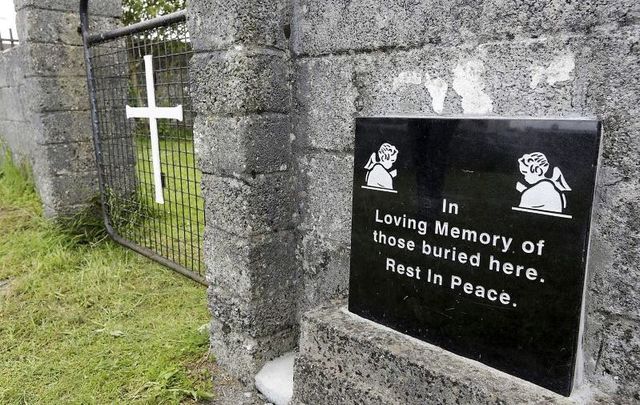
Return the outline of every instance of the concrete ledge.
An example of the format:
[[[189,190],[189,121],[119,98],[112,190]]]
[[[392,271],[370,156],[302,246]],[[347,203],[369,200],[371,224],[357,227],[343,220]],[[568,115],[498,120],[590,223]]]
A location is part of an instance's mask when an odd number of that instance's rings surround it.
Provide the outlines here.
[[[585,401],[584,395],[581,399],[565,398],[554,393],[471,360],[455,355],[437,347],[407,336],[349,313],[342,305],[312,311],[303,316],[300,344],[300,355],[296,361],[294,373],[294,403],[299,404],[422,404],[426,403],[449,404],[513,403],[568,404]]]

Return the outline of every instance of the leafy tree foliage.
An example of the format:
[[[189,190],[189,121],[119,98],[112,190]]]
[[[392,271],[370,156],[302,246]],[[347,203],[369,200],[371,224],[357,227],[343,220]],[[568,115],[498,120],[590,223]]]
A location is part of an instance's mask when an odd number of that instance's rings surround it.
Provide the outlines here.
[[[124,25],[128,25],[153,18],[159,16],[168,14],[185,8],[186,0],[123,0],[123,20]]]

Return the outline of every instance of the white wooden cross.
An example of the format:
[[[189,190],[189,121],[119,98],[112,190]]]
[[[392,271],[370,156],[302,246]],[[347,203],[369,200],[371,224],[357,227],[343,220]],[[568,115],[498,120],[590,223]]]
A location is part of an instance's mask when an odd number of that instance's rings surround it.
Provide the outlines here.
[[[183,109],[181,104],[175,107],[157,107],[156,105],[152,55],[144,55],[147,98],[148,107],[132,107],[126,104],[126,118],[148,118],[150,131],[152,163],[155,192],[155,201],[160,204],[164,204],[162,185],[159,142],[157,119],[174,119],[179,121],[183,121]]]

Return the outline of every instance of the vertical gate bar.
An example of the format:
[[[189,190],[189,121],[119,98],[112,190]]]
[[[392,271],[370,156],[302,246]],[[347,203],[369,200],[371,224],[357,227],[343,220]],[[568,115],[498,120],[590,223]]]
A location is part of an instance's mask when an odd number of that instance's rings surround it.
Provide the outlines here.
[[[91,113],[91,123],[93,135],[94,151],[96,160],[100,197],[102,205],[103,220],[108,234],[113,237],[114,232],[105,208],[106,204],[104,180],[102,164],[102,156],[101,145],[99,137],[99,130],[97,108],[96,93],[94,79],[94,74],[90,58],[90,53],[88,39],[89,35],[88,0],[80,0],[80,7],[81,30],[83,42],[83,53],[85,61],[85,68],[87,76],[87,83],[89,91],[89,97]]]
[[[170,141],[166,143],[165,153],[166,159],[167,159],[170,154],[173,167],[172,179],[174,183],[172,200],[173,204],[169,204],[170,218],[171,223],[170,230],[170,237],[172,249],[172,256],[175,260],[176,254],[180,262],[187,263],[182,261],[181,250],[181,244],[175,242],[179,240],[179,229],[177,231],[178,237],[174,237],[174,217],[173,212],[175,206],[176,216],[179,212],[177,187],[174,186],[177,182],[175,166],[175,157],[173,151],[174,140],[172,135],[170,133],[166,135]],[[165,55],[164,62],[165,70],[170,71],[170,65],[167,57],[165,56],[169,54],[166,39],[163,43],[163,55]],[[166,83],[167,97],[167,101],[169,105],[173,105],[171,94],[171,79]],[[168,186],[169,178],[167,175],[167,192],[170,193],[170,189]],[[178,126],[178,122],[175,121],[171,123],[172,128],[173,125]],[[183,110],[183,123],[184,121],[184,108]],[[165,36],[167,31],[164,31]],[[176,219],[176,226],[178,222]],[[183,229],[185,224],[183,222]]]

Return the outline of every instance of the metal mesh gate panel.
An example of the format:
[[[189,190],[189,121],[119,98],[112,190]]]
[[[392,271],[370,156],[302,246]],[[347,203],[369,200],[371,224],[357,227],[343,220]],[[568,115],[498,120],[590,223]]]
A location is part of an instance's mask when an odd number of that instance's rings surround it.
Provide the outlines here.
[[[85,32],[85,43],[94,121],[94,135],[101,181],[101,190],[107,226],[116,240],[203,283],[202,236],[204,225],[204,209],[200,191],[200,172],[196,169],[193,140],[193,113],[189,90],[188,65],[192,52],[183,12],[103,34],[91,35]]]

